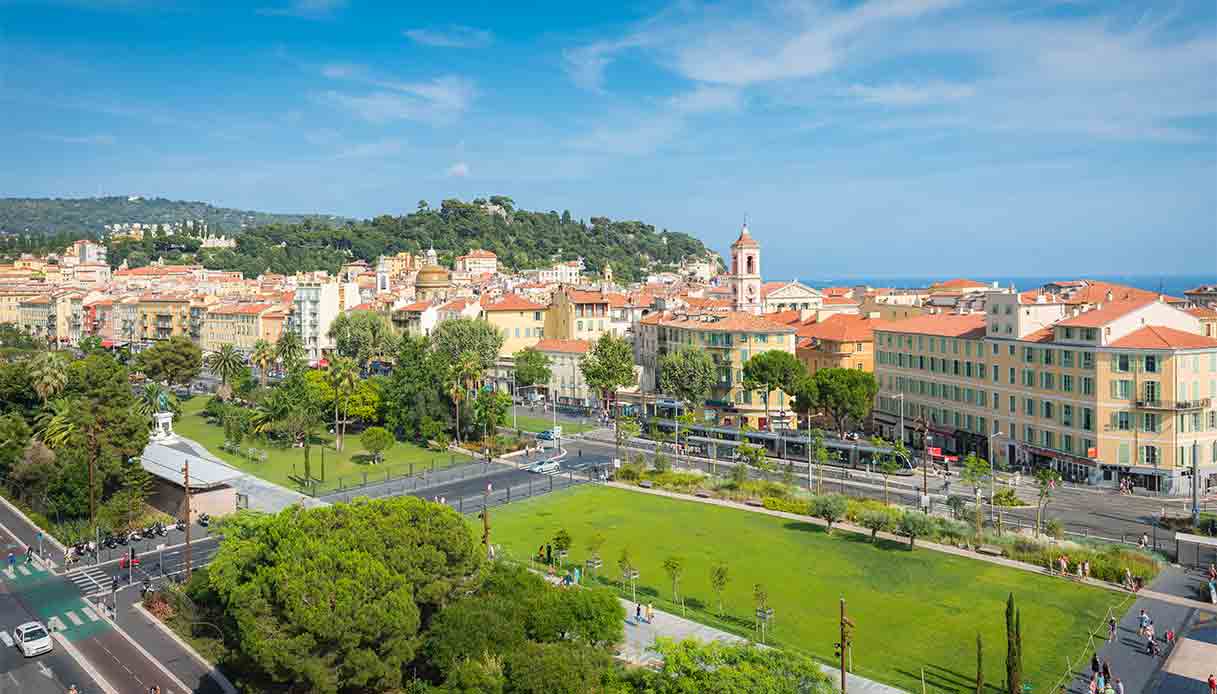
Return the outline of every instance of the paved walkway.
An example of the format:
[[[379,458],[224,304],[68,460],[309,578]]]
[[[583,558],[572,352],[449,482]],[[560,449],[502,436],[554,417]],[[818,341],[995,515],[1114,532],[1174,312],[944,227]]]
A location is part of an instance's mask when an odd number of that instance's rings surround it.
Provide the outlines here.
[[[654,618],[651,623],[635,621],[635,603],[622,599],[621,602],[626,611],[625,640],[620,650],[620,657],[633,664],[648,666],[658,666],[661,662],[659,654],[652,649],[657,636],[676,640],[693,639],[703,642],[746,643],[747,639],[665,612],[654,610]],[[849,673],[847,677],[847,691],[867,694],[905,694],[902,690]],[[839,685],[839,669],[820,663],[819,668]]]
[[[328,503],[294,491],[247,473],[241,476],[228,483],[240,494],[246,495],[249,509],[270,513],[276,513],[293,505],[302,505],[308,508],[328,505]],[[205,446],[188,438],[177,435],[171,445],[181,450],[193,452],[197,456],[227,467],[232,467],[211,453]]]

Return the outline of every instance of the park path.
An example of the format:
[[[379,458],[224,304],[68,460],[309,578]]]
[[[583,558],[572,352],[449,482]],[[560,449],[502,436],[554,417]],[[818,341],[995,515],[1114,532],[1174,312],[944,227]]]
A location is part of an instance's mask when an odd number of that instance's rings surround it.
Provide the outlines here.
[[[676,615],[658,610],[653,611],[654,617],[651,622],[635,620],[635,603],[620,598],[627,615],[625,623],[625,639],[620,649],[620,657],[632,664],[644,666],[658,666],[662,660],[653,647],[657,637],[662,637],[675,640],[694,639],[702,642],[747,643],[747,639]],[[906,694],[902,690],[850,673],[846,677],[847,689],[850,693],[866,694]],[[839,669],[818,662],[822,671],[839,686]]]

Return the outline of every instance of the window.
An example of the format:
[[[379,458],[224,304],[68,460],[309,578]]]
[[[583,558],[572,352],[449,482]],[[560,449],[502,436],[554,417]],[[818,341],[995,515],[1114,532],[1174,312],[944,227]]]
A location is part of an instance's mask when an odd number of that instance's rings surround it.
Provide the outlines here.
[[[1047,390],[1055,390],[1055,378],[1053,373],[1045,372],[1041,374],[1041,388]]]
[[[1159,383],[1155,381],[1147,381],[1143,383],[1143,399],[1151,402],[1158,401],[1160,393]]]
[[[978,363],[976,366],[977,370],[977,378],[981,380],[987,379],[986,364],[982,363]]]
[[[521,328],[517,327],[514,330],[515,335],[516,339],[520,337],[520,329]]]
[[[581,320],[577,321],[577,331],[582,332],[583,330],[583,322],[584,321]]]
[[[1054,420],[1055,408],[1053,402],[1046,400],[1042,402],[1042,417],[1049,420]]]
[[[1082,395],[1094,395],[1094,382],[1092,377],[1084,376],[1081,381],[1082,385]]]
[[[1067,374],[1063,374],[1061,381],[1061,387],[1062,391],[1069,393],[1073,392],[1073,379],[1072,375]]]
[[[1022,385],[1025,387],[1033,387],[1035,384],[1035,372],[1030,369],[1022,369]]]
[[[1148,465],[1157,465],[1160,461],[1160,452],[1159,447],[1151,445],[1140,446],[1140,463]]]
[[[1070,453],[1074,453],[1073,442],[1073,437],[1069,434],[1063,434],[1061,440],[1062,444],[1061,446],[1062,450]]]
[[[1158,415],[1153,413],[1144,413],[1143,418],[1143,431],[1151,433],[1155,433],[1159,431],[1159,426]]]
[[[1017,400],[1015,396],[1011,395],[1009,398],[1009,411],[1012,415],[1017,413]]]
[[[1122,431],[1127,431],[1131,430],[1131,420],[1130,413],[1126,411],[1121,411],[1119,412],[1113,413],[1117,430]]]
[[[1034,353],[1032,349],[1028,347],[1023,347],[1022,350],[1023,361],[1026,363],[1034,363]]]
[[[1082,415],[1082,429],[1086,431],[1094,431],[1094,424],[1093,409],[1085,407],[1081,409]]]
[[[1081,360],[1082,368],[1087,369],[1094,369],[1094,352],[1085,351],[1081,353]]]
[[[1035,405],[1035,401],[1030,398],[1024,398],[1024,414],[1028,416],[1035,416],[1036,410]]]
[[[1061,407],[1061,421],[1064,426],[1069,427],[1073,427],[1073,406],[1069,404],[1063,404]]]
[[[1121,373],[1126,373],[1130,371],[1131,360],[1129,355],[1125,354],[1112,355],[1112,370]]]
[[[1061,353],[1061,363],[1062,367],[1072,368],[1074,365],[1074,353],[1070,350],[1063,350]],[[1067,337],[1071,337],[1072,329],[1067,328]]]
[[[1035,443],[1035,430],[1029,425],[1024,427],[1024,441],[1031,443]]]
[[[1074,329],[1071,327],[1064,327],[1064,338],[1072,340],[1074,337]]]
[[[1146,355],[1144,358],[1144,371],[1148,373],[1158,373],[1158,357],[1155,355]]]
[[[1128,400],[1132,397],[1132,381],[1126,379],[1116,380],[1111,382],[1111,396],[1113,399]]]
[[[1013,367],[1009,367],[1009,384],[1013,386],[1016,382],[1016,369]]]
[[[987,392],[982,390],[976,391],[977,400],[976,404],[982,407],[987,407]]]
[[[1042,431],[1043,441],[1043,446],[1046,448],[1055,448],[1055,440],[1054,433],[1050,431]]]
[[[1054,361],[1053,352],[1054,354],[1054,349],[1047,349],[1043,351],[1043,365],[1053,365]]]

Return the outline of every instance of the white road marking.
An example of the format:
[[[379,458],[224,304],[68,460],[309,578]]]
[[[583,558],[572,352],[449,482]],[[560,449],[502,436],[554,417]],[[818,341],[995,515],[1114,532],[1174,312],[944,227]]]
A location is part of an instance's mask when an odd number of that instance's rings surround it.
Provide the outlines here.
[[[83,620],[73,611],[67,611],[66,614],[67,618],[72,622],[74,626],[80,626],[83,624]]]
[[[12,638],[7,631],[0,630],[0,642],[4,642],[3,643],[5,647],[14,647],[15,643]]]
[[[82,608],[82,611],[90,621],[97,621],[100,619],[96,612],[90,607],[86,606]]]
[[[30,576],[31,574],[29,569],[25,565],[21,565],[17,567],[18,572],[25,576]]]
[[[48,625],[52,631],[61,631],[65,629],[64,623],[60,620],[58,616],[52,616],[48,621]]]

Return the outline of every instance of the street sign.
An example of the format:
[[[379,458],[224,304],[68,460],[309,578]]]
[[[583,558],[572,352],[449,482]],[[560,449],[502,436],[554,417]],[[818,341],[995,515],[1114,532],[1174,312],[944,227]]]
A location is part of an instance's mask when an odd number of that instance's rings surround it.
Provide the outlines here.
[[[553,432],[555,439],[562,436],[562,425],[558,425],[553,428]]]
[[[930,447],[926,449],[929,456],[941,456],[942,452],[940,447]]]
[[[1097,447],[1088,447],[1086,454],[1088,458],[1098,458],[1098,451]]]

